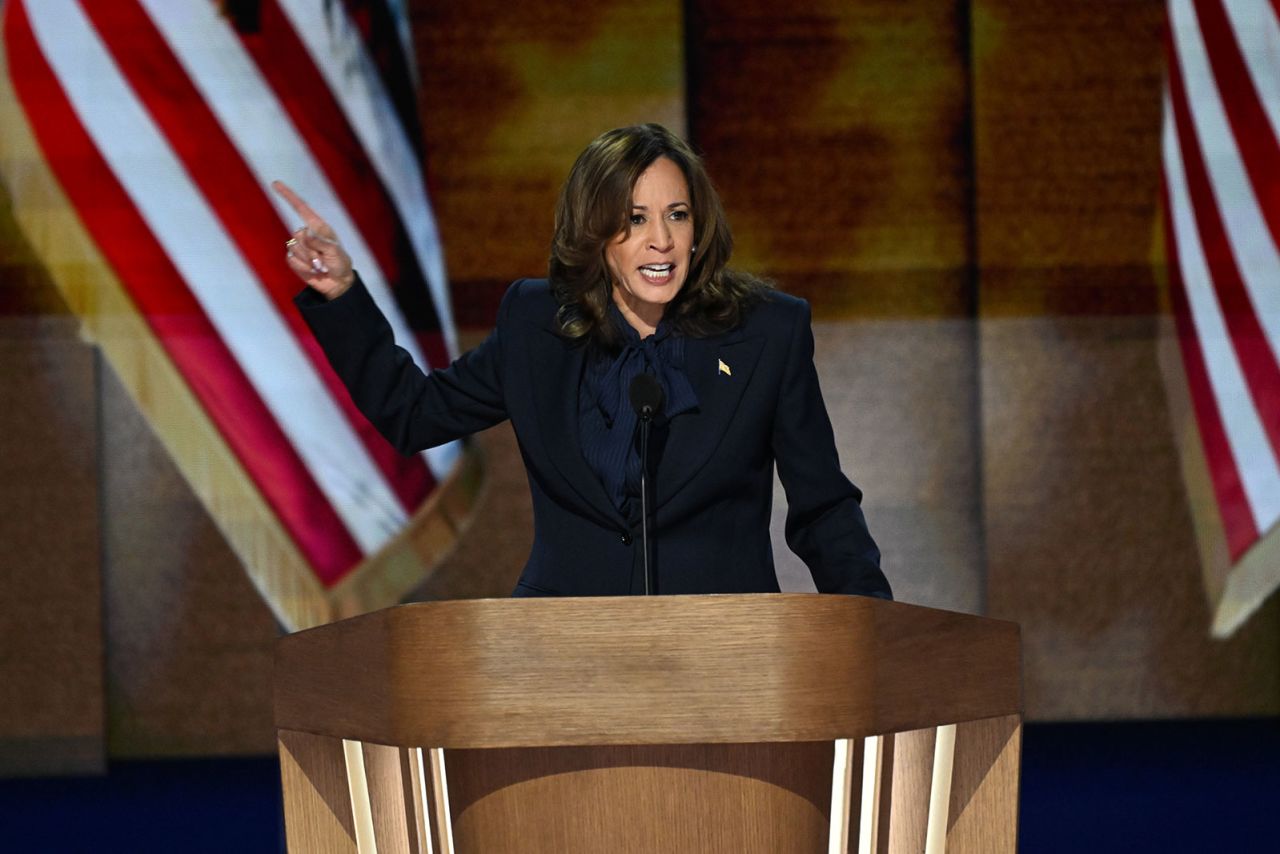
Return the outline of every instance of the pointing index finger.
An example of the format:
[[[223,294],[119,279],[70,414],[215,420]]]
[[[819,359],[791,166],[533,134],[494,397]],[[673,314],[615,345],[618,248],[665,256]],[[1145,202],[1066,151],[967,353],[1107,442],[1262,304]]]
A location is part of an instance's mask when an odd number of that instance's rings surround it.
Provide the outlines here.
[[[325,225],[324,221],[287,185],[283,181],[277,180],[272,182],[271,186],[302,218],[307,225],[314,230]]]

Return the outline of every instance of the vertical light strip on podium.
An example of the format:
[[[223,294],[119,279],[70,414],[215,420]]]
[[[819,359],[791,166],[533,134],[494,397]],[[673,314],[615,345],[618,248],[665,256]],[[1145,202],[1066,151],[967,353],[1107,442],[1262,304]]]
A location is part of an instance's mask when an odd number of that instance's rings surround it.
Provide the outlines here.
[[[422,748],[413,748],[408,750],[411,770],[411,789],[414,800],[414,829],[418,842],[418,851],[422,854],[435,854],[432,838],[430,812],[431,807],[428,795]]]
[[[937,726],[932,773],[925,847],[925,854],[945,854],[953,765],[955,749],[956,724]]]
[[[883,760],[883,736],[868,736],[864,741],[864,751],[859,829],[858,854],[875,854],[877,847],[880,811],[879,807]]]
[[[444,755],[444,750],[440,748],[428,748],[431,772],[430,778],[433,791],[432,806],[434,810],[435,824],[442,854],[454,854],[454,847]]]
[[[376,854],[377,848],[373,822],[371,801],[361,742],[343,739],[343,751],[346,762],[346,774],[352,810],[357,850],[361,854]]]
[[[853,739],[835,739],[834,744],[834,751],[829,844],[829,854],[845,854],[848,848],[850,815],[851,809],[850,786],[852,778],[855,743]]]

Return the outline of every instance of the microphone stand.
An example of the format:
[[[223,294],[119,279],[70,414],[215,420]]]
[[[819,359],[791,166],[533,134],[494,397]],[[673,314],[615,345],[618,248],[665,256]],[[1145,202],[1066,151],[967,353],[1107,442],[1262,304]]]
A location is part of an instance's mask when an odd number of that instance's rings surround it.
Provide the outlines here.
[[[640,455],[641,461],[640,484],[642,511],[642,538],[644,581],[644,595],[652,595],[652,589],[650,563],[650,548],[648,526],[648,516],[649,512],[647,492],[648,444],[653,412],[653,407],[645,404],[640,411]]]
[[[654,591],[651,563],[651,547],[648,521],[649,515],[648,478],[648,447],[651,425],[654,418],[661,410],[664,402],[664,392],[658,381],[650,374],[640,373],[632,380],[629,391],[630,400],[639,420],[641,469],[640,478],[644,583],[644,595],[652,595]]]

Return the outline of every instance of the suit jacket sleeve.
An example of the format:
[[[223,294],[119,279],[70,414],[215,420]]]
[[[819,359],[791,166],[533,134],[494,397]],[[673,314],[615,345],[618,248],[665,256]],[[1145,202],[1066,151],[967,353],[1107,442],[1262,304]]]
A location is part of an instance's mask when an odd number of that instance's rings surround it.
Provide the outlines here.
[[[813,362],[814,345],[808,304],[802,302],[793,327],[786,369],[779,398],[772,441],[777,468],[789,502],[784,534],[789,546],[809,567],[819,592],[859,594],[892,599],[891,589],[879,566],[880,553],[869,532],[860,505],[862,492],[842,473],[832,430]]]
[[[515,286],[504,299],[498,326],[480,345],[445,368],[424,373],[405,350],[395,344],[391,327],[358,277],[349,290],[331,302],[309,288],[294,300],[334,369],[348,390],[357,407],[400,453],[409,454],[445,443],[495,425],[508,417],[501,380],[502,348],[501,324]]]

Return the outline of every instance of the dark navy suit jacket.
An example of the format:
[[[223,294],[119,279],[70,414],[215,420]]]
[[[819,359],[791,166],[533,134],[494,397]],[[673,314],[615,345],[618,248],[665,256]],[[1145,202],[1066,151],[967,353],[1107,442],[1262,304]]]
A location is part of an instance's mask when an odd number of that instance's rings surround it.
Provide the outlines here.
[[[787,543],[807,563],[820,592],[892,597],[860,507],[861,492],[842,473],[814,365],[809,306],[804,300],[770,291],[735,330],[714,337],[687,339],[684,368],[698,397],[698,408],[673,418],[658,443],[661,453],[653,476],[652,557],[657,593],[777,592],[769,530],[775,462],[788,499]],[[477,347],[446,368],[424,375],[393,341],[391,329],[360,282],[331,303],[308,289],[296,303],[361,411],[397,449],[406,454],[462,437],[510,418],[527,468],[535,520],[534,543],[516,595],[615,595],[639,592],[640,518],[624,518],[580,452],[577,398],[587,347],[562,338],[553,327],[557,306],[546,280],[528,279],[514,282],[502,302],[495,330]]]

